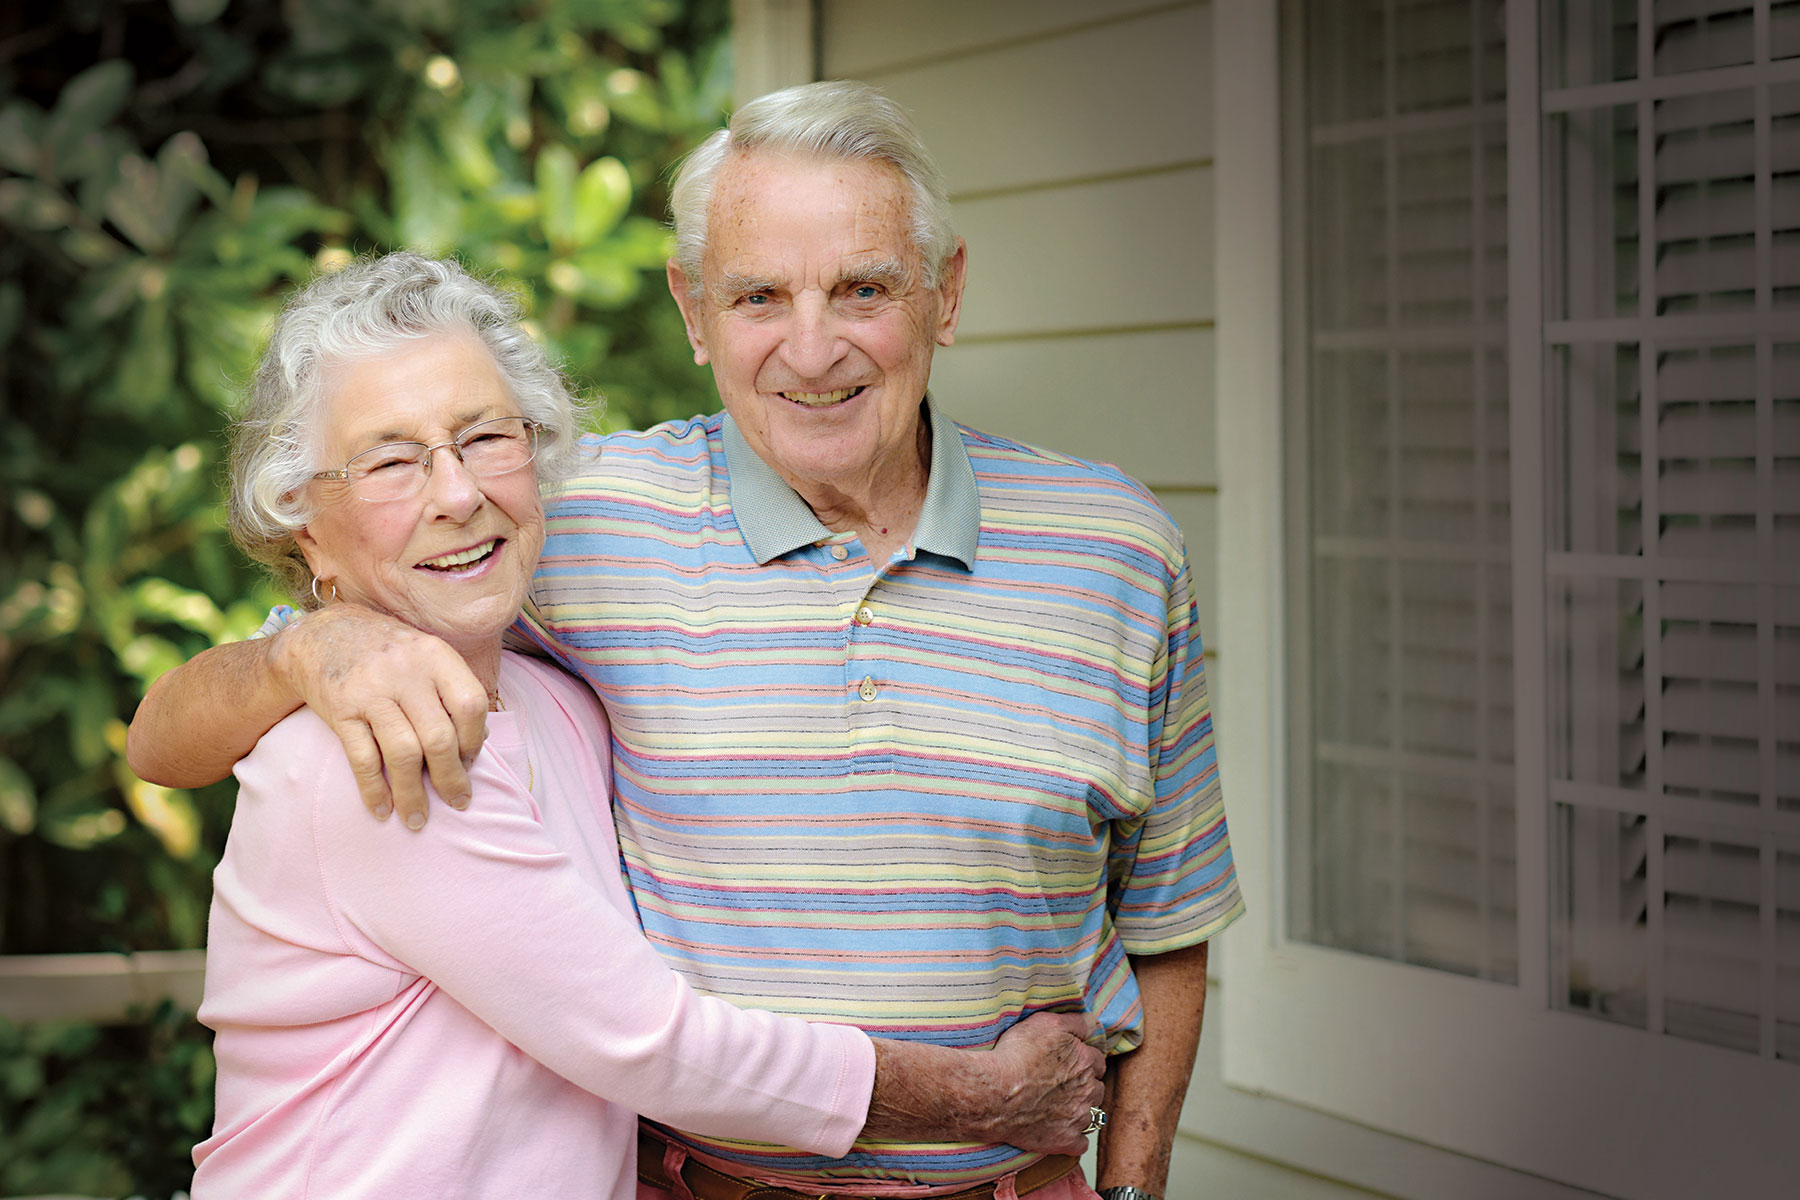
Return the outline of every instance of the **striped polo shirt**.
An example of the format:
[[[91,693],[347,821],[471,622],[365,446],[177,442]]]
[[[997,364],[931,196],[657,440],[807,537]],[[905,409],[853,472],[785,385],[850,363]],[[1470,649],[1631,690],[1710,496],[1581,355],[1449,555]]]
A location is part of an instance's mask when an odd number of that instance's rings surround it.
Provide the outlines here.
[[[933,451],[926,497],[911,546],[876,564],[853,535],[829,532],[722,414],[598,438],[599,458],[550,503],[546,545],[524,621],[530,637],[595,687],[612,719],[616,817],[624,868],[648,937],[697,988],[743,1004],[955,1047],[987,1047],[1019,1017],[1042,1009],[1092,1011],[1115,1053],[1137,1045],[1142,1009],[1126,956],[1161,953],[1209,939],[1242,912],[1220,793],[1201,647],[1180,531],[1144,487],[1114,469],[959,427],[928,403]],[[691,1146],[760,1174],[954,1183],[993,1177],[1032,1159],[1007,1145],[862,1142],[842,1161],[748,1143],[681,1134]]]

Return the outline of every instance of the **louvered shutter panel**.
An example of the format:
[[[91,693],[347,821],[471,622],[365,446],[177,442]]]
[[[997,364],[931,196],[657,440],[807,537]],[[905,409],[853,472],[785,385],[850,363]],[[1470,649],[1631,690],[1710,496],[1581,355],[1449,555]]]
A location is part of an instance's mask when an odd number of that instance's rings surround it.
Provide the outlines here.
[[[1800,81],[1790,56],[1800,49],[1800,5],[1686,0],[1651,4],[1547,5],[1547,159],[1550,443],[1559,455],[1549,478],[1552,686],[1550,718],[1555,986],[1558,1006],[1661,1033],[1782,1058],[1800,1058]]]

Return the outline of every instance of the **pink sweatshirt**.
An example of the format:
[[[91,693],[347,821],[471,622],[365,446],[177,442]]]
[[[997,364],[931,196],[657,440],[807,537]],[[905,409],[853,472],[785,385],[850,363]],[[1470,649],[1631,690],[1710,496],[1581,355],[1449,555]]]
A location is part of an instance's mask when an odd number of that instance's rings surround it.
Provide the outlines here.
[[[749,1011],[691,992],[643,940],[621,877],[611,815],[606,720],[588,687],[545,664],[508,653],[500,671],[505,711],[488,715],[489,738],[471,773],[475,796],[466,814],[438,803],[423,833],[366,814],[338,739],[307,709],[280,723],[238,767],[241,797],[215,883],[202,1020],[217,1031],[217,1110],[214,1135],[195,1148],[194,1200],[634,1197],[636,1112],[685,1129],[843,1155],[863,1123],[874,1076],[874,1047],[861,1031]]]

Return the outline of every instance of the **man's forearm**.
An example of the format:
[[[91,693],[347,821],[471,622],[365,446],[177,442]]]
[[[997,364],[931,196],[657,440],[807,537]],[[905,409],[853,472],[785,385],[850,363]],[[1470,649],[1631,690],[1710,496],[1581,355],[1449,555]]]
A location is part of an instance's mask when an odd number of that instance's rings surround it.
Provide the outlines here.
[[[236,762],[250,752],[265,732],[301,705],[297,696],[284,686],[269,663],[275,638],[263,638],[216,646],[159,678],[150,688],[134,716],[128,735],[127,758],[132,770],[143,779],[170,787],[199,787],[229,776]]]
[[[1107,1085],[1109,1119],[1098,1145],[1097,1189],[1130,1185],[1165,1196],[1171,1147],[1194,1063],[1203,1017],[1208,946],[1204,943],[1165,954],[1130,959],[1141,995],[1144,1013],[1143,1041],[1137,1049],[1110,1062]]]

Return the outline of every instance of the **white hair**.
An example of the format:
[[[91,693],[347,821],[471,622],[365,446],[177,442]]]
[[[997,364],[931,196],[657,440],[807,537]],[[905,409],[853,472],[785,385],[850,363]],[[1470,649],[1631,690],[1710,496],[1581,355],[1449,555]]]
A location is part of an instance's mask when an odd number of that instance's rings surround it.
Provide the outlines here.
[[[926,284],[935,288],[957,244],[944,179],[905,111],[874,87],[855,81],[823,81],[794,86],[759,97],[738,110],[725,128],[714,133],[683,160],[672,187],[670,211],[676,238],[675,259],[693,294],[699,293],[712,192],[720,169],[727,161],[761,150],[841,160],[886,162],[898,171],[910,192],[910,235],[924,263]]]
[[[456,262],[400,252],[357,260],[335,272],[319,276],[290,298],[277,318],[249,388],[247,402],[229,432],[229,521],[232,538],[249,556],[266,566],[299,604],[314,608],[310,571],[294,537],[314,516],[305,489],[315,472],[342,464],[322,464],[320,417],[331,369],[394,350],[407,342],[434,335],[468,333],[489,351],[522,416],[542,426],[540,450],[532,465],[541,486],[560,482],[573,472],[580,455],[576,437],[582,408],[541,346],[522,327],[520,302],[490,283],[474,278]]]

